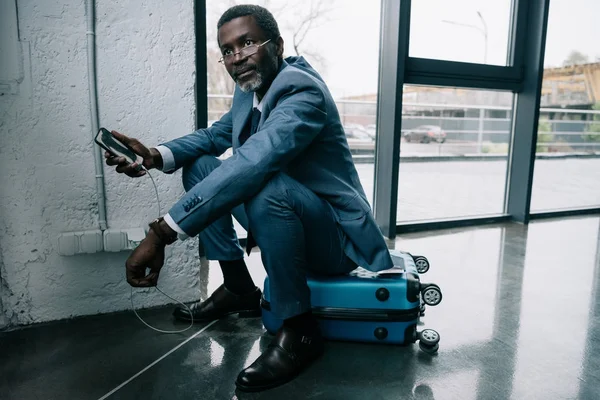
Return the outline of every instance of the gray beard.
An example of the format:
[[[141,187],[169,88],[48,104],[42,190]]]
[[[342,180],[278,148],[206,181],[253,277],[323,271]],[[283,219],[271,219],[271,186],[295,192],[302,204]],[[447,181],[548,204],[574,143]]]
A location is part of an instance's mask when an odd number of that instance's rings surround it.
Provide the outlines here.
[[[251,92],[253,92],[260,88],[263,84],[263,74],[258,71],[257,71],[255,80],[247,81],[243,83],[238,82],[238,85],[242,91],[246,93]]]

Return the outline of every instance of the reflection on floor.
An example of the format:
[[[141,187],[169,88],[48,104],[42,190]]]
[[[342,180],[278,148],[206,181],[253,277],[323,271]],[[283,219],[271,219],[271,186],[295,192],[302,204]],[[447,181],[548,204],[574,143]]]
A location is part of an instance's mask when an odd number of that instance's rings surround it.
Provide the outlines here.
[[[0,334],[0,397],[4,399],[96,399],[105,397],[111,399],[497,399],[600,399],[600,217],[588,217],[534,222],[527,226],[513,224],[405,235],[389,245],[427,256],[433,266],[421,279],[439,284],[444,296],[440,306],[428,308],[421,326],[436,329],[441,335],[440,350],[436,356],[428,356],[415,345],[405,347],[328,342],[326,355],[290,384],[262,393],[250,394],[235,392],[234,380],[239,371],[255,359],[270,340],[258,319],[242,320],[227,317],[204,330],[201,324],[183,334],[171,335],[158,334],[141,325],[132,313],[90,317]],[[143,312],[148,321],[165,329],[182,328],[170,320],[170,308]],[[217,265],[211,264],[204,296],[221,284]],[[254,279],[260,283],[264,277],[259,253],[250,257]]]

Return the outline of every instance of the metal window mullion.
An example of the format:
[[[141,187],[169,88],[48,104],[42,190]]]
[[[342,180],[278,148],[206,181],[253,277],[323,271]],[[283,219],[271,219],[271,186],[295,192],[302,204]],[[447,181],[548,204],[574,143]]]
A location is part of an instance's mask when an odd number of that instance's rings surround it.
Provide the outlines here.
[[[415,74],[410,76],[405,80],[405,84],[434,86],[443,87],[451,87],[471,89],[492,90],[499,90],[517,92],[521,90],[522,85],[518,82],[507,82],[484,79],[478,79],[477,77],[473,77],[466,79],[456,77],[430,76]]]
[[[406,65],[405,83],[421,85],[429,85],[501,90],[511,91],[516,92],[521,90],[522,76],[522,69],[517,67],[508,66],[499,66],[440,60],[417,58],[408,57]]]
[[[206,8],[206,0],[194,0],[194,7],[195,48],[195,59],[196,79],[195,86],[196,116],[195,121],[196,129],[206,128],[208,123],[208,93],[207,89],[208,85],[207,68],[207,31]]]
[[[513,134],[510,148],[507,184],[506,211],[517,222],[525,223],[529,221],[530,206],[538,127],[545,47],[548,17],[549,0],[532,0],[530,1],[519,1],[517,12],[523,28],[517,30],[515,41],[520,42],[523,49],[523,62],[524,78],[522,91],[516,95],[513,120]]]
[[[507,61],[507,65],[513,66],[521,71],[521,77],[524,73],[524,66],[523,66],[526,41],[527,19],[527,12],[523,12],[526,8],[528,0],[513,0],[511,7],[512,7],[512,17],[509,35],[509,45]]]
[[[379,74],[377,112],[377,130],[376,153],[374,169],[374,192],[373,209],[376,221],[384,235],[389,238],[394,238],[396,234],[396,226],[400,153],[400,145],[402,118],[402,99],[405,70],[405,64],[408,54],[410,27],[410,0],[381,0],[381,12]]]

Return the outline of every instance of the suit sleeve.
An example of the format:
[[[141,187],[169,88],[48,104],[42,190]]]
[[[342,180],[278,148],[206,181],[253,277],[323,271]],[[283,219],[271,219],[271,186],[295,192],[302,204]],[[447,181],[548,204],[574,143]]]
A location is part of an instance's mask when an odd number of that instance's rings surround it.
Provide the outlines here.
[[[217,157],[224,153],[226,150],[232,146],[232,122],[231,111],[229,111],[218,121],[208,128],[199,130],[187,135],[162,144],[170,149],[174,157],[174,168],[163,172],[172,173],[183,166],[192,162],[200,156],[204,154],[208,154]]]
[[[190,236],[194,236],[212,222],[237,205],[254,196],[274,174],[282,170],[299,154],[310,145],[326,124],[327,116],[324,96],[319,87],[309,83],[286,88],[259,130],[247,140],[245,144],[239,148],[233,156],[227,159],[208,176],[189,191],[169,212],[180,227]]]

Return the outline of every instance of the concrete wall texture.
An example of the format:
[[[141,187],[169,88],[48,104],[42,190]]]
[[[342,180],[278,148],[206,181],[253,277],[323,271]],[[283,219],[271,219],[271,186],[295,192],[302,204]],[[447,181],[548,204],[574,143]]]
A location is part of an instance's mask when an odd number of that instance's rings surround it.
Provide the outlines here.
[[[60,256],[57,252],[57,239],[61,233],[99,229],[88,84],[85,1],[61,0],[17,0],[19,45],[21,50],[22,79],[15,93],[4,93],[0,98],[0,170],[0,300],[0,328],[129,309],[130,289],[124,278],[124,264],[129,252]],[[149,146],[186,134],[194,130],[194,33],[192,1],[178,2],[164,0],[100,1],[96,6],[97,70],[100,125],[136,137]],[[144,227],[158,215],[157,201],[149,178],[129,179],[104,166],[105,175],[108,227],[112,229]],[[167,247],[167,258],[158,286],[183,302],[198,298],[198,255],[196,238]],[[179,174],[165,175],[158,171],[153,174],[159,188],[161,206],[163,215],[183,192]],[[137,307],[153,306],[170,302],[152,288],[134,296]]]

